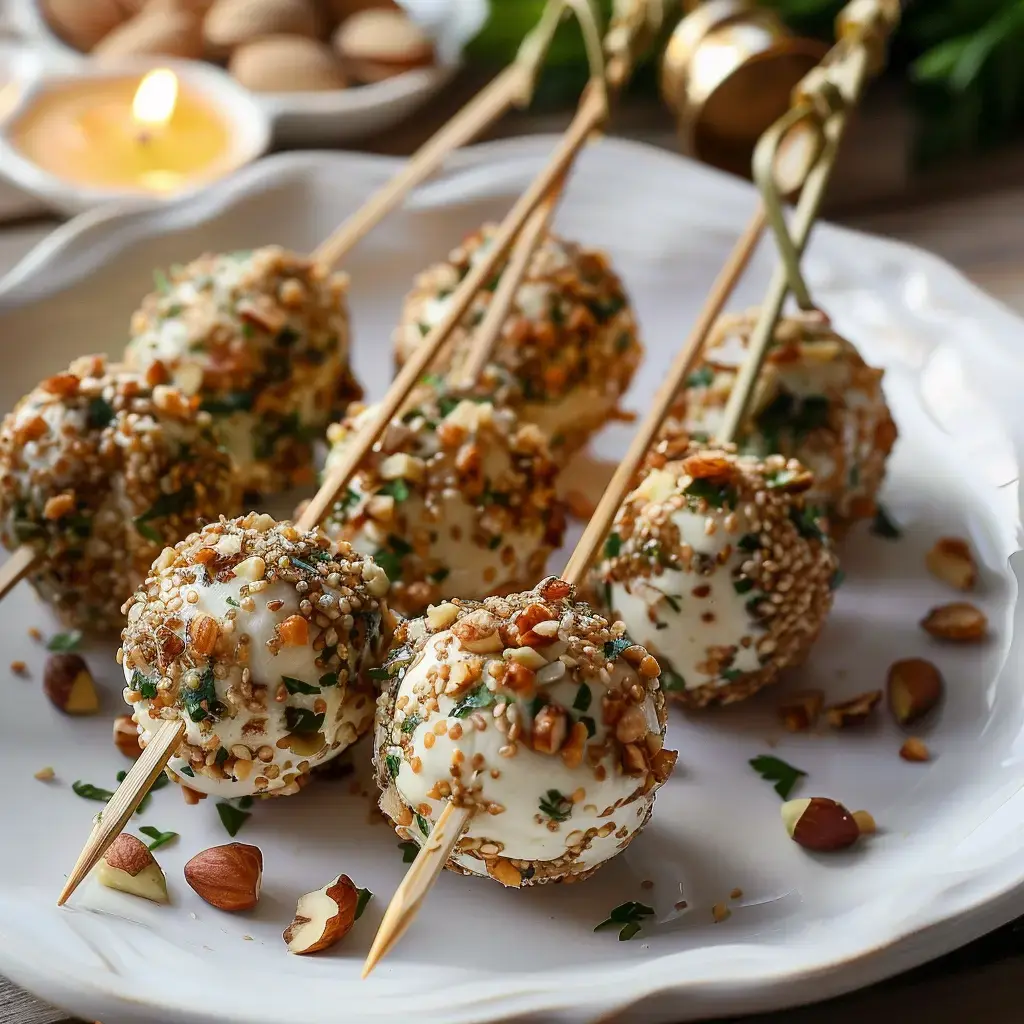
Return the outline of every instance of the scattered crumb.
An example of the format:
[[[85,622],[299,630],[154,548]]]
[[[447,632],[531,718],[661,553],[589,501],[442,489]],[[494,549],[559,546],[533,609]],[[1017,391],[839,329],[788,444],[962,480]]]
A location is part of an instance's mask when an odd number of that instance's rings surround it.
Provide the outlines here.
[[[34,773],[34,778],[41,781],[51,781],[55,776],[55,772],[53,768],[49,766],[46,766]]]
[[[729,895],[730,899],[738,900],[743,898],[743,890],[738,887],[732,889]]]
[[[43,640],[43,634],[37,627],[30,627],[27,631],[28,636],[38,642]]]
[[[195,912],[189,912],[189,917],[193,920],[198,920],[197,916]]]
[[[687,901],[681,900],[674,904],[674,910],[681,911],[687,909],[688,905]]]
[[[852,817],[857,824],[862,835],[874,834],[877,830],[877,825],[872,815],[867,810],[859,810],[852,813]]]
[[[15,660],[10,663],[10,668],[12,672],[19,675],[23,675],[27,673],[27,666],[25,662],[20,660]]]
[[[731,917],[731,910],[723,903],[717,903],[712,908],[712,915],[715,923],[720,923]]]
[[[645,879],[640,883],[642,889],[647,890],[653,889],[654,885],[654,881]]]
[[[254,941],[252,936],[247,934],[246,934],[242,936],[243,941],[250,941],[248,942]]]
[[[919,739],[911,737],[905,741],[900,749],[899,754],[902,759],[913,762],[925,762],[931,759],[930,751],[926,744]]]

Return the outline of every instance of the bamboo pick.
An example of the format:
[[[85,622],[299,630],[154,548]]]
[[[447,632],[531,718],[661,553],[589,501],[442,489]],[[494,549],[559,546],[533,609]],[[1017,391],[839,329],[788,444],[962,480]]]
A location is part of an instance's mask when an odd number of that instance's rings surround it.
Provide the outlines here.
[[[512,305],[517,290],[555,210],[564,185],[564,176],[552,189],[533,213],[518,238],[483,320],[475,331],[465,364],[461,370],[461,384],[469,387],[477,381],[486,366]]]
[[[23,542],[0,567],[0,600],[30,571],[36,557],[36,551],[32,545]]]
[[[296,524],[298,529],[310,529],[323,519],[359,464],[399,410],[453,329],[459,324],[477,292],[491,275],[498,262],[509,250],[527,220],[572,162],[577,152],[607,115],[606,97],[598,89],[588,89],[570,126],[548,163],[518,200],[501,225],[484,260],[474,265],[453,294],[444,317],[431,331],[406,362],[388,390],[373,419],[365,425],[308,505]]]
[[[57,906],[62,906],[90,871],[102,857],[113,841],[120,833],[173,754],[185,732],[185,723],[178,721],[165,721],[159,728],[101,813],[57,901]]]

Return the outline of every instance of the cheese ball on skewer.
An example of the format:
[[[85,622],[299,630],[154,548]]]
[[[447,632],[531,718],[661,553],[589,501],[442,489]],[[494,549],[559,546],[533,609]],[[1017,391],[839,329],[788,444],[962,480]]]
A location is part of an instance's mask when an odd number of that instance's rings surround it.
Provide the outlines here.
[[[148,578],[125,605],[127,619],[118,656],[126,680],[125,699],[132,706],[143,746],[163,720],[182,719],[187,727],[184,741],[168,765],[171,777],[198,791],[229,797],[256,794],[290,795],[302,787],[311,769],[332,759],[370,727],[372,702],[367,695],[370,670],[379,666],[390,639],[391,619],[384,599],[389,581],[379,565],[317,531],[302,532],[267,515],[251,513],[241,518],[212,523],[161,555]]]
[[[708,450],[680,441],[662,440],[649,455],[643,477],[621,506],[591,580],[599,605],[621,616],[630,634],[660,660],[664,692],[692,707],[743,699],[776,680],[783,669],[800,664],[813,643],[830,609],[837,566],[823,520],[805,498],[812,477],[797,461],[773,454],[763,461],[722,450]]]
[[[138,374],[108,365],[104,357],[90,356],[77,359],[67,371],[47,379],[20,401],[0,426],[0,539],[11,550],[26,542],[36,549],[36,561],[29,578],[42,599],[52,606],[65,625],[87,631],[119,630],[124,623],[120,605],[145,576],[160,551],[193,531],[198,523],[238,506],[242,495],[230,461],[218,444],[209,415],[178,390],[162,385],[150,388]]]
[[[776,453],[799,459],[815,476],[806,500],[827,510],[833,535],[841,535],[852,522],[875,515],[877,494],[884,478],[886,460],[898,434],[881,387],[883,372],[867,365],[853,345],[835,332],[824,314],[813,310],[780,318],[756,386],[749,426],[739,437],[739,450],[763,457]],[[758,318],[757,309],[741,315],[722,316],[708,340],[703,355],[677,402],[665,429],[714,436]]]
[[[190,395],[199,395],[201,406],[212,414],[248,491],[279,492],[313,479],[313,444],[361,391],[350,372],[346,274],[328,272],[310,261],[273,245],[247,252],[203,256],[185,266],[173,268],[133,317],[126,361],[155,380],[169,380]]]
[[[462,873],[493,877],[507,887],[583,879],[627,846],[648,821],[656,792],[673,768],[677,753],[664,748],[666,713],[655,659],[625,636],[621,623],[611,623],[574,598],[570,584],[551,576],[531,591],[478,602],[455,600],[432,607],[424,618],[402,622],[384,672],[388,676],[377,710],[375,733],[377,776],[382,790],[381,807],[401,835],[422,845],[449,799],[476,810],[446,866]]]
[[[346,493],[323,524],[328,535],[349,541],[357,551],[372,555],[386,570],[392,584],[390,603],[406,615],[418,615],[444,595],[457,594],[470,600],[515,591],[542,575],[548,557],[562,542],[566,517],[553,489],[557,471],[539,427],[521,423],[513,410],[425,387],[418,389],[352,478]],[[372,406],[329,428],[328,472],[374,411]]]
[[[594,432],[618,415],[620,399],[630,384],[643,353],[629,299],[605,255],[547,233],[537,249],[516,293],[511,312],[503,327],[484,381],[495,393],[500,404],[513,406],[524,420],[536,423],[546,433],[552,450],[562,461],[583,445]],[[404,306],[401,321],[395,333],[396,359],[399,367],[445,314],[449,297],[472,265],[485,255],[497,228],[487,224],[450,253],[448,259],[419,273]],[[465,360],[474,327],[482,320],[500,278],[500,273],[475,298],[462,327],[453,332],[441,361],[456,371]]]

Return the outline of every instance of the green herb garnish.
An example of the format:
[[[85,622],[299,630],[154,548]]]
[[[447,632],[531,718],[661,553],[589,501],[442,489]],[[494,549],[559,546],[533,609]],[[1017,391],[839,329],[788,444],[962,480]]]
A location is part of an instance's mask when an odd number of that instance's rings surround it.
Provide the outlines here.
[[[594,932],[611,928],[619,928],[619,941],[625,941],[631,939],[642,929],[642,919],[654,916],[654,910],[650,907],[635,901],[631,901],[622,904],[612,910],[608,918],[594,928]]]
[[[186,776],[190,778],[194,778],[194,772],[190,765],[185,765],[180,768],[176,769],[179,773]]]
[[[194,722],[199,722],[213,716],[220,707],[216,699],[215,680],[212,666],[208,666],[201,675],[199,685],[194,689],[186,685],[182,687],[182,699],[190,719]]]
[[[47,650],[53,652],[70,652],[75,650],[79,647],[82,637],[81,631],[76,630],[59,633],[50,638],[46,645]]]
[[[401,728],[402,733],[407,734],[414,732],[417,727],[423,722],[423,718],[418,714],[414,713],[406,717],[403,721]]]
[[[617,557],[620,553],[622,541],[618,533],[613,531],[607,536],[604,546],[604,553],[605,557],[612,558]]]
[[[829,586],[830,590],[834,591],[840,587],[845,579],[846,573],[838,567],[832,574],[829,580]]]
[[[754,585],[754,581],[748,577],[742,577],[733,581],[734,591],[740,595],[747,593],[753,589]]]
[[[571,799],[565,796],[559,791],[555,789],[551,789],[539,799],[539,808],[542,813],[555,822],[565,822],[571,815],[573,805]]]
[[[389,481],[379,488],[376,493],[379,495],[391,496],[396,502],[402,502],[407,500],[410,495],[410,490],[407,482],[401,478]]]
[[[807,773],[773,756],[767,755],[761,755],[750,760],[749,764],[766,780],[775,783],[774,789],[783,800],[788,799],[790,793],[800,777],[805,776]]]
[[[114,409],[108,401],[100,396],[94,396],[89,403],[87,413],[87,426],[92,429],[102,429],[109,425],[115,416]]]
[[[497,695],[487,687],[485,683],[481,684],[455,704],[449,713],[449,717],[464,718],[471,714],[474,710],[493,706],[497,700]]]
[[[169,293],[171,286],[170,280],[162,269],[158,268],[153,270],[154,285],[158,293],[165,295]]]
[[[324,723],[325,713],[315,713],[305,708],[291,707],[285,707],[285,714],[286,726],[290,732],[302,734],[312,734],[320,731]]]
[[[692,481],[685,489],[685,493],[691,498],[704,500],[711,506],[717,508],[727,507],[735,508],[738,498],[734,487],[727,485],[715,484],[705,478],[701,478]]]
[[[579,720],[585,727],[587,729],[588,739],[593,737],[596,733],[596,724],[594,718],[590,716],[581,715]]]
[[[393,779],[397,779],[402,761],[401,756],[394,754],[387,754],[385,758],[386,767],[389,775]]]
[[[130,684],[130,688],[135,691],[139,692],[144,699],[152,699],[156,697],[157,693],[157,687],[156,683],[149,679],[137,669],[134,668]]]
[[[180,836],[178,833],[172,831],[162,832],[158,829],[152,826],[141,826],[139,831],[153,840],[148,846],[149,851],[153,851],[169,843]]]
[[[362,915],[368,903],[374,894],[367,888],[357,888],[357,902],[355,911],[354,920],[358,920]]]
[[[621,637],[605,642],[603,646],[603,652],[606,659],[610,660],[614,660],[620,656],[622,652],[633,645],[631,640],[625,637]]]
[[[572,706],[576,710],[584,712],[589,709],[592,702],[592,692],[588,684],[582,683],[579,687]]]
[[[320,687],[330,687],[338,685],[338,672],[330,672],[320,676],[318,682]]]
[[[706,387],[710,386],[714,379],[714,372],[710,367],[705,365],[688,375],[685,381],[685,388],[691,388]]]
[[[403,853],[403,863],[408,864],[414,862],[418,855],[420,847],[412,841],[399,842],[398,847]]]
[[[152,520],[183,513],[195,500],[195,489],[190,483],[174,492],[161,494],[148,510],[132,520],[138,532],[148,539],[156,543],[161,543],[162,539],[158,532],[149,525]]]
[[[288,676],[282,676],[282,680],[289,694],[319,694],[321,689],[317,686],[314,686],[296,678]]]
[[[500,547],[503,541],[503,535],[497,535],[492,537],[488,541],[488,548],[491,550],[495,550]]]
[[[252,815],[227,802],[222,801],[217,803],[217,811],[221,821],[229,835],[234,837]]]
[[[759,535],[754,533],[747,533],[742,536],[737,543],[737,547],[741,550],[751,552],[758,550],[761,547]]]
[[[883,538],[892,540],[899,539],[902,535],[902,531],[884,508],[884,507],[878,504],[871,528],[872,533]]]
[[[82,781],[75,781],[72,785],[73,792],[81,798],[105,802],[109,801],[114,795],[113,791],[107,790]]]
[[[414,816],[417,826],[425,838],[430,836],[431,830],[431,825],[425,817],[417,813]]]
[[[663,666],[659,679],[659,684],[662,690],[669,692],[685,691],[686,687],[685,679],[678,673],[673,670]]]

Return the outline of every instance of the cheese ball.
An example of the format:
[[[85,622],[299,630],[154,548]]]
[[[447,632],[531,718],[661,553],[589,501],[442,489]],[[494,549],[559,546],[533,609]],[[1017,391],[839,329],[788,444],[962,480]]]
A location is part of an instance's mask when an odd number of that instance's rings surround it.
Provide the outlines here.
[[[827,523],[806,500],[812,477],[799,462],[775,454],[763,461],[724,450],[704,450],[678,442],[661,441],[650,454],[644,476],[620,508],[591,581],[599,604],[622,618],[630,635],[649,649],[662,666],[661,686],[672,697],[691,707],[739,701],[776,680],[783,669],[802,663],[830,610],[838,565],[826,532]]]
[[[370,726],[372,702],[367,695],[371,670],[380,665],[391,635],[391,619],[385,600],[389,580],[381,568],[343,543],[333,543],[320,531],[301,532],[266,515],[251,513],[241,518],[212,523],[159,556],[148,578],[125,605],[127,619],[118,656],[126,680],[125,699],[132,706],[143,746],[165,719],[186,723],[185,737],[168,766],[170,777],[196,791],[230,798],[247,795],[290,795],[302,787],[310,770],[334,758]]]
[[[562,543],[565,517],[553,487],[557,471],[540,430],[533,424],[521,425],[513,411],[424,388],[414,395],[403,414],[391,422],[379,443],[365,459],[323,526],[328,535],[349,541],[357,551],[371,555],[386,570],[392,585],[391,604],[408,616],[420,614],[444,595],[457,594],[469,600],[516,591],[542,576],[549,554]],[[375,410],[372,406],[329,428],[328,472]]]
[[[833,534],[839,536],[855,521],[875,515],[877,494],[884,479],[886,460],[898,434],[882,390],[883,371],[868,366],[853,345],[834,331],[825,315],[815,310],[780,318],[757,383],[749,425],[739,437],[739,450],[762,457],[777,453],[800,460],[815,476],[806,500],[827,510]],[[741,315],[722,316],[707,341],[702,359],[679,396],[666,429],[669,433],[682,429],[692,434],[715,436],[759,315],[756,309]]]
[[[629,299],[605,255],[547,233],[537,247],[503,327],[483,383],[493,390],[500,404],[515,406],[522,419],[538,424],[547,436],[552,450],[562,461],[583,445],[602,426],[619,415],[619,402],[634,376],[643,352]],[[445,314],[449,298],[471,266],[485,255],[498,227],[489,224],[470,236],[441,263],[435,264],[417,276],[394,337],[399,367]],[[462,326],[454,331],[440,360],[456,370],[463,364],[474,327],[482,320],[500,279],[500,271],[475,298]]]
[[[375,734],[377,778],[382,792],[381,807],[401,836],[422,845],[448,800],[476,811],[446,865],[455,872],[492,877],[508,887],[583,879],[626,847],[649,820],[655,794],[675,765],[676,753],[664,748],[666,713],[655,659],[625,636],[621,623],[611,623],[575,599],[570,584],[551,576],[530,592],[476,602],[456,600],[432,607],[424,618],[402,622],[384,672],[387,677],[377,708]]]
[[[66,372],[49,377],[19,402],[0,427],[0,539],[9,550],[28,543],[36,550],[36,560],[29,577],[39,595],[68,627],[90,632],[118,631],[123,624],[120,606],[146,576],[151,563],[165,546],[177,542],[203,521],[237,508],[242,496],[230,460],[219,447],[209,416],[178,390],[165,386],[150,387],[138,374],[109,366],[101,355],[78,358]]]
[[[126,361],[155,381],[170,381],[189,395],[199,395],[202,408],[211,413],[248,491],[265,493],[285,490],[314,479],[313,446],[331,421],[342,414],[350,400],[362,394],[349,369],[348,276],[328,271],[295,254],[274,246],[249,251],[203,256],[187,265],[172,268],[168,279],[158,274],[158,290],[148,296],[133,317]]]

